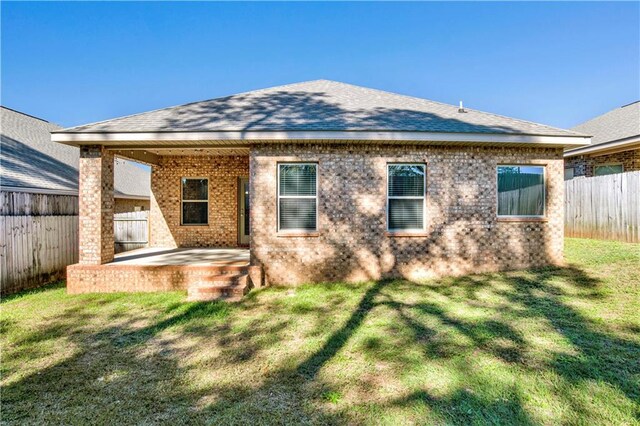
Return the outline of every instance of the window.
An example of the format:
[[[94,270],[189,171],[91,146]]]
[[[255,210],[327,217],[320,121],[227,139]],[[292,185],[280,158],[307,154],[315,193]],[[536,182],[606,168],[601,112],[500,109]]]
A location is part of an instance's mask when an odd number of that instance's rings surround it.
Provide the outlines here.
[[[574,168],[565,168],[564,171],[564,180],[570,180],[574,178]]]
[[[278,164],[278,231],[302,231],[309,232],[317,230],[317,164],[303,163]]]
[[[388,164],[387,214],[387,227],[389,231],[421,231],[425,229],[424,219],[425,205],[426,169],[425,164]]]
[[[594,176],[599,176],[612,174],[621,173],[625,170],[623,170],[623,165],[621,164],[608,164],[604,165],[599,165],[595,166]]]
[[[505,165],[497,167],[498,199],[498,216],[507,216],[542,217],[545,213],[545,166],[529,166]]]
[[[208,179],[204,178],[182,178],[181,182],[182,192],[182,225],[204,225],[208,224]]]

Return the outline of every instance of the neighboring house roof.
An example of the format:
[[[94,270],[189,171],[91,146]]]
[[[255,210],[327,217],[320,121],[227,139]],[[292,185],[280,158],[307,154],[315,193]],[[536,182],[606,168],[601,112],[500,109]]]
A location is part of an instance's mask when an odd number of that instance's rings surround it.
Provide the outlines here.
[[[317,80],[259,90],[157,110],[65,129],[62,133],[181,132],[214,132],[301,131],[348,132],[353,131],[418,132],[564,136],[584,136],[575,132],[471,109],[461,114],[457,106],[326,80]]]
[[[78,186],[79,148],[52,143],[50,132],[61,129],[61,127],[42,119],[4,107],[0,107],[0,162],[1,168],[0,183],[3,189],[27,190],[77,194]],[[148,199],[150,194],[150,173],[127,160],[117,159],[115,167],[114,194],[116,198],[133,198]]]
[[[636,101],[610,111],[576,126],[571,130],[587,134],[592,135],[592,142],[590,146],[570,150],[565,152],[565,156],[570,156],[586,154],[607,153],[613,151],[617,151],[640,148],[640,101]]]

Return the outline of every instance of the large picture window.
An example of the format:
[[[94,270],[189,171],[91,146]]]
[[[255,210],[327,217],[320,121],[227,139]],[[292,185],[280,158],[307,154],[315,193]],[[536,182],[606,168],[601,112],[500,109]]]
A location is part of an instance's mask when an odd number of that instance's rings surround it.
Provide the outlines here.
[[[208,188],[208,179],[204,178],[181,178],[182,204],[182,225],[208,225],[208,209],[209,205]]]
[[[421,231],[425,229],[424,217],[425,207],[426,169],[425,164],[388,164],[387,212],[387,227],[389,231]]]
[[[287,163],[278,165],[278,231],[298,231],[311,232],[317,230],[317,164],[307,163]]]
[[[543,217],[545,213],[545,166],[502,165],[497,167],[498,203],[498,216],[507,217]]]

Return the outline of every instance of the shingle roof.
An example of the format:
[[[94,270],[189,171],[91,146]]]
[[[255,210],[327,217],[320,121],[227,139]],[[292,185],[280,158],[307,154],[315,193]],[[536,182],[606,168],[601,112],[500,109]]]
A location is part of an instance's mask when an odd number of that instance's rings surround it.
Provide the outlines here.
[[[635,102],[610,111],[576,126],[571,130],[587,134],[592,135],[592,146],[599,144],[618,140],[640,135],[640,101]]]
[[[67,191],[78,191],[79,148],[52,142],[50,132],[61,129],[61,127],[47,121],[4,107],[0,107],[0,184],[5,187],[12,187]],[[115,196],[150,197],[150,173],[128,161],[117,159],[115,167]]]
[[[253,91],[230,96],[177,106],[65,129],[64,132],[191,132],[224,131],[401,131],[541,135],[552,136],[581,136],[575,132],[489,113],[468,109],[466,113],[460,113],[457,106],[326,80],[317,80]]]

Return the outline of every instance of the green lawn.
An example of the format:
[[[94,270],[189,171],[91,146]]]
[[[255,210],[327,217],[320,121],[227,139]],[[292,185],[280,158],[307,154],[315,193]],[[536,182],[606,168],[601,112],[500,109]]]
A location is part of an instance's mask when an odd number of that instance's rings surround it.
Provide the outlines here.
[[[291,423],[410,424],[640,424],[640,245],[571,239],[565,243],[569,267],[436,280],[422,282],[384,281],[355,285],[342,284],[308,285],[293,289],[272,288],[253,292],[241,303],[184,303],[185,293],[87,295],[67,296],[61,284],[5,299],[1,305],[2,360],[1,421],[8,424],[26,423],[83,424],[87,423],[252,424]]]

